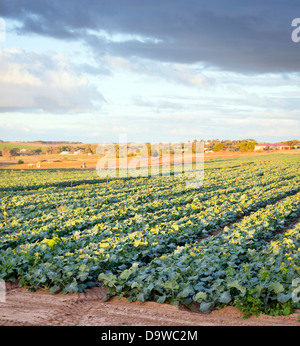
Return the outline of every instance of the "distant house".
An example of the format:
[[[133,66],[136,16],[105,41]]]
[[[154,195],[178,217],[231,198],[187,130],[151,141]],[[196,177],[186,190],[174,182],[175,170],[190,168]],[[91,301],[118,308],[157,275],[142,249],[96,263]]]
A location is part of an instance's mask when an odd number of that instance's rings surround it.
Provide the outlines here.
[[[76,155],[81,154],[81,150],[77,150],[76,152],[75,150],[73,154]]]
[[[255,149],[253,150],[257,151],[274,150],[290,150],[292,149],[291,146],[283,144],[279,144],[265,143],[260,143],[256,145],[255,144]]]
[[[63,151],[58,155],[69,155],[70,154],[69,151]]]

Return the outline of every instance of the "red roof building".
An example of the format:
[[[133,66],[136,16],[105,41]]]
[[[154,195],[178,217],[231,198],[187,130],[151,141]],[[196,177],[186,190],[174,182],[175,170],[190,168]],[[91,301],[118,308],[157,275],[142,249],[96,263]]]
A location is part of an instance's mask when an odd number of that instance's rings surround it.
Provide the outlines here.
[[[284,144],[263,143],[257,143],[259,144],[255,145],[255,151],[264,150],[291,150],[291,146]]]

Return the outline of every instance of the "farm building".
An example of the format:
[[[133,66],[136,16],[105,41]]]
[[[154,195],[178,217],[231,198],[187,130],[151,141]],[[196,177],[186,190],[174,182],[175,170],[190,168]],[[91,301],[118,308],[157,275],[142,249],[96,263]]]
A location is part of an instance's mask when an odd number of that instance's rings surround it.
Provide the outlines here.
[[[255,151],[264,150],[291,150],[291,146],[283,144],[279,144],[265,143],[260,143],[256,145],[255,146]]]

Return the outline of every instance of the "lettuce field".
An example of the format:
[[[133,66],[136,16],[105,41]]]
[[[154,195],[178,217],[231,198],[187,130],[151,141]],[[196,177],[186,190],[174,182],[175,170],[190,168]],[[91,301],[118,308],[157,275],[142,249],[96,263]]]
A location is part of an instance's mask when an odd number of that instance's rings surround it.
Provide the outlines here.
[[[185,306],[195,311],[208,312],[231,304],[244,312],[244,317],[261,312],[274,315],[288,314],[299,308],[300,272],[300,155],[269,155],[209,160],[205,161],[204,184],[198,189],[186,188],[186,176],[165,176],[161,177],[109,179],[98,177],[95,170],[52,170],[0,171],[0,279],[7,281],[18,280],[19,284],[33,291],[39,288],[49,289],[51,293],[76,293],[100,284],[108,288],[106,298],[115,295],[127,298],[131,301],[153,301]]]

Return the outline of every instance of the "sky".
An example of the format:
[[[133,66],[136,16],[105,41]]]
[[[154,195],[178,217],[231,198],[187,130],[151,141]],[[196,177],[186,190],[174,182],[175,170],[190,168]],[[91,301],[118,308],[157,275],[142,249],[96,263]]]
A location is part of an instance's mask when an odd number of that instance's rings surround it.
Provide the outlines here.
[[[108,0],[0,0],[0,139],[7,141],[61,140],[91,143],[116,142],[120,136],[126,135],[129,142],[176,142],[197,139],[228,139],[233,140],[251,138],[261,141],[276,142],[300,138],[300,23],[294,18],[300,18],[300,0]]]

